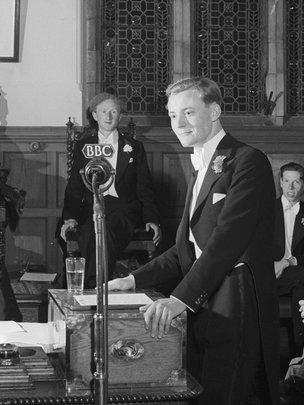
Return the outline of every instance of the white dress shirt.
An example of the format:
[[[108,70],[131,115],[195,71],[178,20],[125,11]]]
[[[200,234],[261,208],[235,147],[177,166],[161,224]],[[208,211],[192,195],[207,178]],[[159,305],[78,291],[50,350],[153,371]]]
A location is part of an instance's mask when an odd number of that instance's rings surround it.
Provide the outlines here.
[[[298,201],[296,204],[292,205],[290,203],[284,195],[282,195],[281,200],[283,208],[284,217],[285,235],[285,248],[284,259],[288,259],[293,256],[292,255],[291,249],[292,245],[292,240],[295,221],[296,216],[298,213],[300,208],[300,204]]]
[[[114,129],[107,138],[100,132],[102,131],[98,131],[98,144],[109,144],[113,146],[114,151],[112,156],[111,157],[107,157],[107,160],[111,163],[112,167],[116,170],[117,162],[118,140],[118,133],[117,129]],[[114,181],[108,190],[103,193],[104,197],[106,195],[110,195],[118,198],[118,195],[115,188],[115,181]]]
[[[192,199],[190,205],[190,219],[192,217],[198,196],[208,167],[210,163],[212,157],[219,143],[225,135],[225,132],[222,128],[214,137],[209,140],[204,144],[203,148],[194,148],[194,152],[191,156],[191,160],[194,166],[194,168],[198,168],[198,172],[196,180],[193,188],[192,195]],[[198,246],[196,242],[190,226],[189,227],[189,239],[194,245],[196,259],[198,259],[202,252]],[[201,164],[196,165],[201,161]]]
[[[191,160],[194,167],[198,172],[196,180],[194,186],[193,185],[192,198],[190,204],[189,214],[189,218],[191,219],[202,184],[212,157],[219,143],[225,135],[225,132],[222,128],[215,136],[205,143],[203,148],[194,148],[194,152],[191,156]],[[199,247],[196,242],[189,223],[189,239],[194,245],[196,260],[200,257],[202,251]],[[173,298],[180,302],[183,302],[171,294],[170,298]],[[194,312],[193,309],[186,305],[187,308]]]

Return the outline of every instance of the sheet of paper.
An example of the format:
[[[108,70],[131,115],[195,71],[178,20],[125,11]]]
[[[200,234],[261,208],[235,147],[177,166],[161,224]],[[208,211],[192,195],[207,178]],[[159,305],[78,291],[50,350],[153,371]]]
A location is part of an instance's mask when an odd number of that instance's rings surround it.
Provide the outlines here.
[[[14,321],[1,321],[0,324],[0,336],[1,336],[17,332],[23,331],[22,325],[21,327],[20,324]]]
[[[20,281],[27,281],[46,282],[53,282],[55,279],[57,275],[57,273],[47,273],[25,272],[20,279]]]
[[[16,344],[19,346],[41,346],[45,352],[50,352],[55,349],[65,345],[65,325],[64,321],[51,322],[45,323],[30,323],[26,322],[17,324],[19,329],[8,328],[5,324],[9,322],[2,321],[0,324],[0,343],[11,343]]]
[[[146,294],[142,293],[122,293],[116,294],[110,293],[108,296],[108,302],[109,306],[139,306],[149,304],[153,302]],[[97,302],[97,295],[75,295],[74,297],[77,302],[82,306],[96,306]]]

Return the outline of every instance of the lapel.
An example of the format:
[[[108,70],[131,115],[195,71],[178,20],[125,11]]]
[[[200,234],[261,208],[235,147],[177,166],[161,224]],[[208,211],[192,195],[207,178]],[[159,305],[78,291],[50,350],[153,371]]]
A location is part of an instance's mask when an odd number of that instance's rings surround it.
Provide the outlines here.
[[[295,249],[300,240],[302,240],[304,236],[304,224],[302,224],[302,220],[304,217],[304,204],[301,200],[300,203],[300,209],[295,219],[292,241],[292,251]]]
[[[118,146],[117,157],[116,170],[115,183],[117,183],[126,169],[130,159],[134,154],[134,148],[130,143],[130,142],[125,139],[123,135],[119,132],[118,139]],[[133,151],[128,153],[123,151],[123,149],[126,144],[128,144],[132,146]]]
[[[189,230],[189,213],[191,200],[192,196],[192,192],[195,181],[197,177],[197,172],[192,172],[189,181],[189,183],[186,196],[184,209],[182,218],[180,224],[180,236],[182,241],[190,239],[189,238],[188,234]]]
[[[196,213],[199,207],[203,204],[209,193],[211,188],[221,177],[225,172],[225,167],[230,164],[235,151],[234,152],[235,141],[233,137],[227,133],[226,134],[217,147],[212,157],[206,172],[199,194],[196,203],[193,215],[191,219],[191,227],[195,221],[196,223]],[[221,173],[216,173],[212,168],[215,160],[217,156],[224,156],[226,157],[223,164],[223,169]]]

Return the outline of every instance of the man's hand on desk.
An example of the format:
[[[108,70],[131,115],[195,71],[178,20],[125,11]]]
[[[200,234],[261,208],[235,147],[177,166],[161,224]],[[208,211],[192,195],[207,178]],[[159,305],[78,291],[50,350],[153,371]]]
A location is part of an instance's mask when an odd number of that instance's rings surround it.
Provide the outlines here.
[[[164,336],[163,335],[168,333],[173,318],[174,318],[180,314],[186,309],[186,305],[173,297],[169,298],[166,298],[155,301],[151,304],[140,307],[140,312],[143,313],[146,326],[146,330],[150,330],[152,337],[161,338]]]
[[[129,275],[129,276],[121,278],[117,278],[109,281],[108,284],[108,289],[109,291],[120,290],[126,290],[135,289],[135,280],[133,275]]]
[[[159,225],[158,225],[154,223],[146,223],[145,228],[147,232],[151,229],[153,230],[154,234],[153,239],[153,243],[157,246],[160,242],[162,238],[162,233],[160,228]]]

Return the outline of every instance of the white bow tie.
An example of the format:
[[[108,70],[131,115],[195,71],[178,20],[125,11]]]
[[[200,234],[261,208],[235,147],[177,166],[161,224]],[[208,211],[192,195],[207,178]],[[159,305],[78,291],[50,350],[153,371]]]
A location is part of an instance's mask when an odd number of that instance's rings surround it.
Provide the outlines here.
[[[200,170],[206,166],[202,156],[202,154],[198,154],[194,153],[195,154],[191,154],[191,161],[193,166],[196,171]]]
[[[301,204],[297,203],[293,205],[292,206],[289,202],[289,204],[285,206],[284,211],[292,211],[295,215],[299,212],[300,206],[300,205]]]

